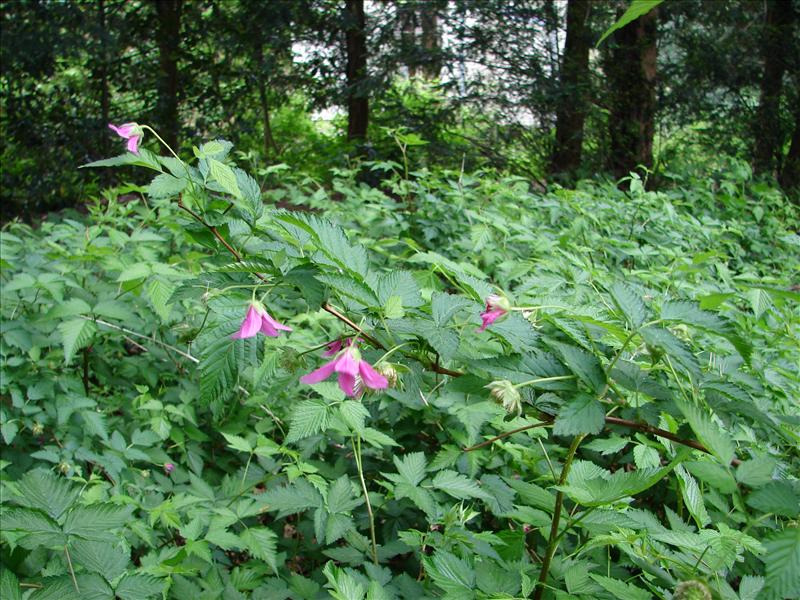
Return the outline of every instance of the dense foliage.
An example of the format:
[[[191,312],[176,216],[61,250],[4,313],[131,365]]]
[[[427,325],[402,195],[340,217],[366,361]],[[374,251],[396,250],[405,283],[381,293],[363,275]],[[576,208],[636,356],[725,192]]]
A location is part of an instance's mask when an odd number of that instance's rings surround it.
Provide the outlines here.
[[[0,594],[3,598],[339,598],[707,598],[800,598],[800,409],[800,341],[798,212],[779,191],[751,180],[748,166],[731,158],[704,180],[675,169],[669,191],[652,192],[634,175],[620,188],[599,181],[539,192],[522,178],[485,171],[432,170],[418,164],[424,140],[395,130],[400,159],[370,165],[386,177],[379,189],[356,182],[356,170],[335,170],[329,188],[302,174],[266,168],[256,180],[233,164],[230,143],[218,139],[195,148],[191,162],[153,153],[151,130],[129,130],[145,135],[139,150],[92,165],[142,167],[155,175],[149,185],[115,187],[89,205],[87,217],[62,215],[32,227],[14,221],[2,231],[2,518]],[[373,365],[390,387],[362,373],[352,397],[331,380],[307,386],[298,380],[329,361],[322,354],[336,340],[343,344],[334,361],[350,356]],[[233,339],[254,299],[290,330]]]

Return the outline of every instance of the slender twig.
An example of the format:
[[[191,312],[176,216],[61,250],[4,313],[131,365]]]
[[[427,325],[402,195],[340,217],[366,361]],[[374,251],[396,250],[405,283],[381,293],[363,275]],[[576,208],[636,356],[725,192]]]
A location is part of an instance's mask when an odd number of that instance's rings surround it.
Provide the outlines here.
[[[385,346],[373,337],[368,334],[358,325],[330,305],[329,303],[325,302],[321,308],[346,324],[351,328],[356,331],[366,340],[376,347],[382,350],[386,350]]]
[[[207,228],[217,239],[234,257],[237,262],[241,261],[242,257],[237,250],[233,248],[225,238],[220,233],[215,226],[210,225],[203,217],[188,207],[180,200],[178,203],[178,207],[185,211],[196,220]],[[267,279],[262,275],[258,273],[253,274],[263,281]]]
[[[65,543],[64,549],[67,561],[69,572],[71,576],[73,584],[77,593],[80,594],[80,590],[75,574],[73,566],[68,548],[68,547]]]
[[[563,491],[559,490],[556,495],[554,512],[551,524],[550,534],[547,549],[542,564],[534,598],[534,600],[541,600],[545,589],[545,584],[548,576],[550,565],[556,549],[558,538],[558,529],[563,503],[564,495]],[[566,482],[572,463],[578,448],[584,436],[582,433],[574,438],[568,450],[559,480],[559,486],[563,486]]]
[[[125,334],[150,341],[166,349],[172,350],[174,352],[196,364],[197,364],[201,361],[190,354],[150,336],[136,332],[103,320],[84,315],[78,315],[83,319],[95,322],[97,324],[125,333]]]
[[[545,426],[551,424],[551,421],[544,421],[538,423],[526,425],[503,433],[471,447],[464,448],[462,452],[468,452],[479,449],[492,444],[497,441],[509,436],[535,428]]]
[[[82,350],[82,363],[83,369],[82,374],[82,378],[85,395],[88,396],[90,391],[89,376],[89,348],[84,347]]]
[[[361,439],[359,435],[356,435],[353,441],[356,464],[365,500],[369,521],[372,546],[372,556],[374,564],[378,566],[377,546],[375,529],[374,516],[365,481],[363,470],[361,454]]]

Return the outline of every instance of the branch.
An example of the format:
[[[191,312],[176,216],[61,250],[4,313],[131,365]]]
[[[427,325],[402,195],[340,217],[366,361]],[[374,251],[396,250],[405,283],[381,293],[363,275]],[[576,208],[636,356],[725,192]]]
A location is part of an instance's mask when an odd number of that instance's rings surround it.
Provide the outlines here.
[[[188,353],[154,338],[105,321],[84,315],[78,315],[85,320],[92,321],[97,324],[125,333],[125,334],[150,341],[166,349],[171,350],[194,363],[198,364],[200,360]],[[142,345],[138,344],[137,345],[147,350]]]
[[[364,332],[364,330],[347,317],[339,312],[328,303],[326,301],[322,306],[323,310],[324,310],[346,324],[361,335],[364,339],[368,341],[374,346],[382,350],[386,350],[385,346],[368,334]]]

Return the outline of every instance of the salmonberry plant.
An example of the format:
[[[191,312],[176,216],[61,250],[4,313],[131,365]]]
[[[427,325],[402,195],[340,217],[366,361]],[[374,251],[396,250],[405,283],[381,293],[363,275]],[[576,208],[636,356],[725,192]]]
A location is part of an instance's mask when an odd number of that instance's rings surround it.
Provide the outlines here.
[[[127,141],[127,153],[88,167],[140,167],[156,173],[149,185],[116,188],[92,205],[88,219],[44,222],[38,230],[14,223],[3,231],[2,405],[3,475],[0,595],[4,598],[335,598],[343,600],[423,598],[703,598],[746,599],[800,597],[800,455],[800,312],[790,278],[798,266],[797,213],[779,194],[733,185],[727,216],[714,211],[717,198],[700,185],[685,192],[648,193],[635,176],[624,194],[611,184],[534,194],[525,181],[489,173],[395,172],[382,191],[355,184],[351,172],[334,177],[335,201],[315,182],[278,171],[262,173],[269,189],[231,162],[231,143],[218,139],[194,148],[192,161],[146,149],[155,131],[130,122],[112,129]]]

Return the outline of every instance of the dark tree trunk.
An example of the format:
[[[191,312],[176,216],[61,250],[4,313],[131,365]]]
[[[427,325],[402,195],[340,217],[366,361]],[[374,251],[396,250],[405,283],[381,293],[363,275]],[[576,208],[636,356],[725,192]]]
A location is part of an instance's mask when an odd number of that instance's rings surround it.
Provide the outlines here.
[[[158,98],[156,112],[156,118],[160,135],[177,152],[179,123],[178,118],[178,98],[179,92],[178,63],[180,24],[182,5],[182,0],[154,0],[158,19],[158,25],[156,33],[156,39],[159,50],[159,63]]]
[[[258,74],[257,78],[260,104],[262,113],[262,123],[264,143],[264,154],[266,160],[272,155],[279,155],[280,151],[276,143],[272,132],[271,125],[269,102],[267,91],[265,72],[266,67],[263,52],[263,46],[259,41],[255,46],[256,58],[256,63],[258,66]]]
[[[780,124],[779,111],[783,77],[787,67],[787,47],[791,45],[791,34],[793,15],[792,1],[786,0],[767,0],[765,22],[762,37],[762,55],[764,68],[761,84],[759,105],[755,120],[753,162],[754,170],[758,173],[776,174],[779,168],[784,137]]]
[[[368,93],[366,86],[367,64],[367,52],[365,22],[364,0],[346,0],[345,14],[346,24],[346,51],[347,61],[346,72],[347,80],[348,140],[366,140],[369,116]]]
[[[560,94],[557,112],[556,139],[551,166],[553,172],[572,175],[580,168],[584,124],[589,97],[588,83],[589,75],[589,53],[592,43],[589,21],[592,0],[569,0],[567,7],[566,39],[560,77]]]
[[[794,120],[795,118],[794,130],[790,144],[789,151],[784,161],[780,176],[780,185],[789,195],[796,204],[800,204],[800,103],[795,108]]]
[[[607,166],[616,177],[624,177],[640,165],[651,168],[653,160],[652,154],[656,106],[657,8],[613,33],[612,42],[613,46],[606,57],[605,69],[610,87],[610,114],[609,118],[610,150]]]
[[[415,77],[417,73],[416,30],[416,15],[413,5],[402,7],[402,15],[401,44],[403,53],[406,58],[405,62],[409,78]]]
[[[111,140],[107,128],[110,121],[110,98],[108,78],[108,33],[106,23],[106,19],[105,0],[98,0],[98,24],[100,47],[96,77],[100,90],[101,118],[100,129],[101,133],[100,138],[101,147],[105,156],[109,153]]]
[[[438,24],[437,5],[433,2],[421,4],[421,12],[420,16],[422,31],[422,46],[426,54],[423,70],[424,77],[429,80],[436,79],[440,76],[441,68],[440,43],[440,33]]]

